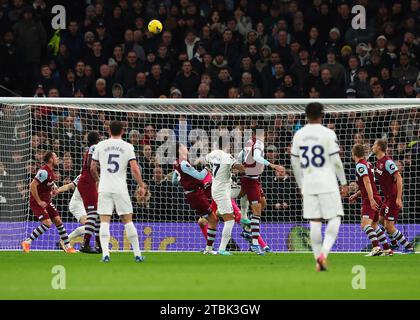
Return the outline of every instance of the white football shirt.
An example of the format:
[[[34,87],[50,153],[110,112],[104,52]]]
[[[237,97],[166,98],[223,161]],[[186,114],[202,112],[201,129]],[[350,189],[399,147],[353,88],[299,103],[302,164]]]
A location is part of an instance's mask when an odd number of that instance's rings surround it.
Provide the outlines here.
[[[231,155],[221,150],[215,150],[205,156],[205,162],[211,166],[213,178],[212,183],[212,187],[224,189],[230,189],[231,183],[231,179],[232,175],[231,170],[232,167],[236,162],[235,158]],[[226,187],[229,186],[229,188]]]
[[[117,193],[128,193],[127,180],[127,166],[131,160],[136,160],[136,157],[133,145],[120,139],[108,139],[97,143],[92,159],[99,162],[100,166],[100,178],[98,192]]]
[[[336,169],[330,157],[339,153],[340,150],[335,132],[327,128],[320,124],[308,124],[296,132],[293,139],[292,150],[291,152],[293,157],[298,157],[300,162],[300,168],[303,180],[302,183],[303,194],[319,194],[332,192],[336,192],[339,188],[336,173]]]

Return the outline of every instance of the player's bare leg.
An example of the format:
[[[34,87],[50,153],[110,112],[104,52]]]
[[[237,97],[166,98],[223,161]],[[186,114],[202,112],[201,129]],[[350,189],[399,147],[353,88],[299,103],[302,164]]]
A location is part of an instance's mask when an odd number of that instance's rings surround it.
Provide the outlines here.
[[[48,219],[41,220],[41,225],[34,229],[30,236],[27,238],[21,243],[22,249],[24,253],[28,253],[30,251],[30,247],[33,241],[43,234],[44,233],[49,230],[49,229],[52,225],[52,221],[48,218]]]
[[[84,215],[80,217],[79,223],[82,225],[72,231],[69,235],[69,239],[71,242],[71,240],[76,238],[79,236],[80,236],[84,235],[85,231],[85,226],[87,216]]]
[[[231,239],[232,231],[234,224],[235,220],[234,219],[234,214],[232,213],[230,214],[226,214],[222,215],[222,219],[224,220],[224,225],[222,233],[222,237],[218,253],[221,255],[232,255],[230,252],[226,251],[226,247],[230,239]]]
[[[372,225],[373,224],[373,220],[368,217],[363,216],[362,218],[361,225],[362,230],[365,232],[368,238],[371,241],[372,245],[372,251],[365,256],[378,256],[382,254],[382,249],[380,248],[375,229]]]
[[[322,223],[321,219],[311,219],[310,222],[310,236],[312,247],[313,254],[316,261],[316,265],[317,271],[323,271],[323,265],[318,262],[318,258],[320,257],[322,246]]]
[[[404,252],[409,254],[414,253],[414,248],[413,244],[409,242],[403,234],[403,233],[398,230],[395,226],[395,221],[393,221],[385,220],[385,228],[388,235],[396,240],[400,245],[404,247]]]
[[[341,222],[341,218],[340,216],[336,216],[336,217],[329,219],[327,225],[325,232],[324,240],[322,245],[321,252],[319,256],[317,261],[322,269],[319,271],[324,271],[326,270],[327,260],[328,255],[330,251],[336,240],[339,230]]]
[[[132,221],[132,214],[124,214],[126,215],[121,215],[121,220],[124,225],[127,237],[132,247],[136,262],[143,262],[145,259],[145,257],[141,255],[141,254],[137,229]]]
[[[248,201],[247,197],[243,191],[241,191],[239,195],[240,201],[240,209],[242,217],[240,223],[245,225],[248,226],[250,225],[250,221],[248,217],[249,202]]]
[[[321,219],[310,219],[310,234],[313,252],[316,260],[316,265],[317,271],[327,271],[327,258],[330,251],[337,237],[341,221],[341,216],[336,216],[335,218],[329,219],[325,233],[324,241],[322,241],[322,223]]]
[[[218,253],[213,250],[213,247],[216,235],[217,225],[217,219],[216,215],[213,211],[212,213],[208,215],[207,219],[208,221],[207,240],[206,247],[204,253],[205,254],[216,254]]]
[[[207,239],[208,221],[206,217],[203,216],[198,219],[198,225],[205,239],[207,240]]]
[[[101,214],[100,217],[100,221],[101,221],[99,234],[101,246],[102,248],[102,262],[109,262],[110,260],[109,244],[110,238],[110,228],[111,214],[107,215]]]
[[[241,216],[242,216],[240,221],[241,225],[250,226],[251,221],[250,220],[248,216],[249,204],[249,202],[247,196],[243,190],[241,190],[238,196],[240,199],[240,206]]]
[[[70,245],[70,241],[66,230],[64,226],[60,217],[58,216],[52,218],[52,221],[55,225],[58,231],[60,238],[61,238],[60,243],[61,246],[64,251],[71,254],[78,252]]]

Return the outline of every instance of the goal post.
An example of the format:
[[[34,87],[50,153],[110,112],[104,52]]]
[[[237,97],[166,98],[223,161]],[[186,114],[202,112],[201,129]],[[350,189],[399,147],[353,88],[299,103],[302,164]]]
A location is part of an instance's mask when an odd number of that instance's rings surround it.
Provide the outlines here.
[[[261,178],[267,205],[262,214],[261,232],[267,243],[277,252],[310,251],[308,222],[302,219],[301,197],[291,170],[290,150],[293,134],[305,124],[304,112],[306,104],[315,100],[309,99],[121,99],[69,98],[0,98],[0,250],[15,250],[20,248],[20,243],[38,224],[29,208],[29,184],[41,164],[44,151],[55,151],[61,160],[57,170],[57,186],[70,182],[80,173],[83,152],[86,146],[86,136],[89,131],[96,130],[105,139],[110,120],[121,119],[126,129],[124,139],[133,144],[148,190],[146,200],[139,203],[135,197],[136,182],[129,174],[128,183],[134,209],[134,221],[139,233],[141,249],[153,251],[198,251],[204,248],[205,242],[197,223],[197,215],[189,208],[181,188],[172,182],[175,140],[182,142],[189,147],[191,163],[203,168],[201,158],[211,150],[212,143],[222,136],[235,157],[250,136],[251,127],[263,127],[265,135],[265,158],[284,166],[284,171],[276,174],[271,170],[265,170]],[[316,99],[325,105],[324,124],[336,132],[339,142],[347,179],[352,193],[356,191],[354,164],[351,158],[351,148],[354,143],[363,143],[368,149],[378,137],[388,139],[389,152],[399,167],[403,177],[403,207],[398,225],[411,241],[420,242],[419,141],[420,99]],[[369,243],[360,226],[360,202],[352,205],[344,198],[345,215],[334,251],[357,252],[367,250]],[[66,228],[69,233],[79,225],[68,210],[72,192],[59,194],[53,201],[62,216]],[[119,223],[112,223],[111,228],[111,243],[113,251],[129,249],[129,243],[124,234],[124,227]],[[58,235],[53,228],[33,242],[32,248],[37,250],[54,250]],[[242,228],[237,224],[233,231],[233,240],[230,244],[231,250],[248,251],[248,242],[241,235]],[[219,223],[215,246],[220,240],[222,227]],[[80,243],[82,238],[75,238],[76,248]],[[374,157],[369,157],[370,162],[375,162]]]

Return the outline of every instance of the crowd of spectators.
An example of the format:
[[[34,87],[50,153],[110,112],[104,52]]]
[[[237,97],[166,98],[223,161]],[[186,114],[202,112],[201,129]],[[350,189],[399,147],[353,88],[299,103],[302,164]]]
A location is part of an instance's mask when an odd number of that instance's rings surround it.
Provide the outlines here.
[[[319,97],[323,98],[354,97],[420,97],[419,52],[420,5],[418,0],[357,0],[352,1],[298,0],[161,0],[65,0],[49,2],[44,0],[0,0],[0,85],[25,96],[73,97],[186,98],[282,98]],[[51,26],[53,4],[63,4],[66,9],[66,29],[56,33]],[[358,4],[366,8],[367,20],[365,29],[353,29],[351,7]],[[146,30],[150,19],[160,19],[164,27],[162,34],[155,35]]]
[[[187,204],[181,187],[172,185],[172,164],[161,160],[157,151],[160,145],[164,143],[168,130],[172,130],[178,139],[182,132],[189,136],[194,129],[205,130],[208,134],[215,129],[230,135],[243,137],[244,131],[261,124],[266,128],[265,137],[265,157],[270,161],[284,167],[281,172],[275,173],[271,170],[265,170],[261,179],[268,203],[263,221],[290,222],[301,221],[301,199],[290,167],[290,148],[293,134],[303,126],[305,122],[303,114],[274,115],[270,116],[232,115],[201,115],[151,114],[113,112],[42,107],[32,107],[30,120],[26,110],[3,105],[0,110],[0,146],[0,206],[11,208],[3,212],[9,212],[24,207],[28,194],[28,186],[25,182],[34,176],[41,165],[44,152],[48,150],[55,151],[61,160],[57,170],[57,185],[69,183],[81,172],[82,156],[85,150],[87,133],[92,130],[98,131],[102,138],[106,138],[110,120],[121,119],[126,127],[125,139],[133,144],[148,190],[147,200],[140,203],[133,197],[133,201],[137,219],[152,221],[193,221],[196,217]],[[395,159],[404,179],[404,221],[415,221],[420,202],[420,159],[420,110],[416,108],[361,112],[339,112],[327,114],[324,124],[336,132],[342,151],[341,155],[352,193],[356,191],[354,164],[351,158],[351,147],[356,143],[364,144],[369,149],[376,138],[386,138],[389,143],[388,153]],[[71,219],[67,207],[72,193],[66,193],[58,196],[55,203],[65,217]],[[348,203],[345,198],[346,222],[359,222],[359,207]],[[133,178],[129,177],[129,189],[134,197],[136,183]],[[207,140],[199,139],[194,145],[194,149]],[[374,156],[369,161],[374,162]]]

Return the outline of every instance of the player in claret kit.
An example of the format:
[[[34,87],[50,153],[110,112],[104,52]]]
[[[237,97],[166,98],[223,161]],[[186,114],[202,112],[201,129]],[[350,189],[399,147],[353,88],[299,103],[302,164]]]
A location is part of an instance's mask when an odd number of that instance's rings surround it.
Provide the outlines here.
[[[198,172],[188,160],[188,150],[186,146],[180,143],[176,143],[176,159],[174,166],[174,173],[172,178],[172,182],[175,186],[179,182],[184,190],[184,192],[186,199],[190,206],[200,217],[199,224],[205,237],[207,242],[204,254],[216,254],[217,252],[213,251],[213,246],[216,234],[217,219],[211,208],[211,201],[206,193],[204,189],[204,181],[209,179],[209,173],[206,168]]]
[[[83,163],[81,175],[78,184],[78,189],[87,213],[87,217],[85,225],[85,229],[83,245],[80,249],[81,252],[90,253],[101,252],[99,234],[96,232],[96,242],[97,246],[94,250],[90,245],[90,239],[95,234],[95,230],[99,229],[100,221],[97,211],[98,193],[96,183],[90,171],[90,166],[95,148],[100,139],[98,132],[92,131],[87,134],[88,146],[83,156]]]
[[[245,206],[243,199],[244,194],[251,205],[251,209],[253,214],[251,221],[252,242],[251,249],[254,252],[260,255],[265,254],[259,243],[260,229],[260,223],[262,211],[266,206],[266,200],[261,185],[260,176],[266,165],[275,170],[281,170],[280,166],[271,163],[263,157],[264,155],[264,129],[258,127],[253,129],[252,137],[246,144],[244,149],[239,153],[238,157],[245,168],[245,173],[241,179],[241,191],[239,196],[241,199],[241,209],[244,207],[243,216],[247,209],[247,203]],[[272,251],[267,245],[264,251]]]
[[[353,203],[361,196],[362,198],[362,207],[361,211],[362,217],[361,225],[362,229],[366,234],[372,244],[372,251],[366,256],[392,255],[393,253],[385,239],[385,243],[383,245],[383,252],[379,245],[379,241],[376,233],[378,218],[379,220],[379,213],[382,200],[376,187],[374,179],[374,170],[373,165],[366,160],[365,155],[365,147],[361,144],[355,144],[352,149],[352,155],[353,159],[356,163],[356,171],[357,183],[360,189],[348,199]]]
[[[379,182],[384,199],[381,210],[380,222],[382,222],[390,239],[396,241],[403,246],[404,252],[409,254],[414,253],[414,249],[413,244],[408,241],[405,237],[395,226],[399,216],[399,213],[403,206],[402,199],[402,194],[403,180],[397,166],[390,156],[386,155],[387,143],[385,139],[377,139],[372,147],[372,151],[375,155],[377,159],[375,170],[375,176]]]
[[[45,165],[40,168],[30,185],[30,206],[32,211],[41,223],[41,225],[34,230],[28,238],[21,243],[22,247],[24,253],[28,253],[32,242],[48,230],[52,225],[54,223],[61,239],[61,244],[64,251],[68,253],[74,253],[78,251],[71,247],[68,236],[61,219],[59,213],[52,202],[52,195],[57,193],[55,182],[54,168],[58,165],[59,159],[55,153],[50,151],[45,154],[43,158]]]

